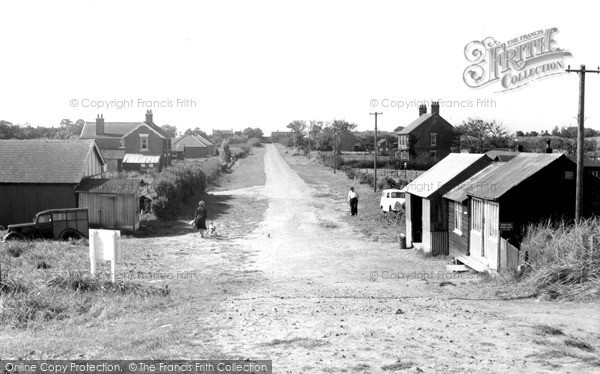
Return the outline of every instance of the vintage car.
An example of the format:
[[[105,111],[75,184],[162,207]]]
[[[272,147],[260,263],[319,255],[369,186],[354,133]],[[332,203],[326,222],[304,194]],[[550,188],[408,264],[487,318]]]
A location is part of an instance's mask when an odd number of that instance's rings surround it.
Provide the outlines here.
[[[382,191],[380,203],[380,207],[382,211],[387,212],[396,212],[401,210],[404,208],[405,200],[405,194],[404,190],[396,189],[386,189]]]
[[[7,234],[2,238],[6,241],[11,240],[41,239],[60,240],[75,240],[88,236],[89,227],[88,222],[88,212],[87,208],[71,208],[69,209],[57,209],[47,210],[37,213],[33,221],[34,222],[9,225]]]

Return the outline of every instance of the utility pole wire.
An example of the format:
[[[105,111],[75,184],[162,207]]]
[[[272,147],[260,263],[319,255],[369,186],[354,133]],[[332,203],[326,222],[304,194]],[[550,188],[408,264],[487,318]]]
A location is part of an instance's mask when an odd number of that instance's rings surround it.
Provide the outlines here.
[[[584,139],[584,112],[585,90],[585,73],[600,73],[600,65],[597,70],[586,70],[585,65],[581,65],[580,69],[571,69],[569,65],[565,72],[574,72],[578,73],[580,77],[579,92],[578,126],[577,141],[577,162],[576,189],[575,222],[578,224],[581,218],[581,214],[583,195],[583,185]]]

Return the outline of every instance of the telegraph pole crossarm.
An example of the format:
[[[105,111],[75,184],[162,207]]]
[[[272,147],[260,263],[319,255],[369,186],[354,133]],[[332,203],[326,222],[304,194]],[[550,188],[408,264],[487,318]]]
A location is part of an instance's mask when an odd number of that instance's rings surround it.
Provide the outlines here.
[[[575,222],[578,223],[581,218],[581,214],[583,197],[584,149],[584,122],[585,92],[585,73],[600,73],[600,65],[597,70],[586,70],[585,65],[581,65],[579,69],[571,69],[569,65],[565,72],[574,72],[578,73],[580,77],[579,92],[578,124],[577,143],[577,160],[576,191]]]

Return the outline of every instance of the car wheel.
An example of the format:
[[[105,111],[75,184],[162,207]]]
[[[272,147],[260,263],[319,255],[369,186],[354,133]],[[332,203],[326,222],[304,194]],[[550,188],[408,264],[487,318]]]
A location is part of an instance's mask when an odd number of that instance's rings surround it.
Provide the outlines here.
[[[19,241],[23,240],[23,237],[21,235],[14,233],[10,233],[12,234],[8,234],[4,239],[6,241]]]
[[[67,241],[74,241],[80,239],[80,237],[77,233],[73,232],[69,232],[64,234],[63,233],[62,240]]]

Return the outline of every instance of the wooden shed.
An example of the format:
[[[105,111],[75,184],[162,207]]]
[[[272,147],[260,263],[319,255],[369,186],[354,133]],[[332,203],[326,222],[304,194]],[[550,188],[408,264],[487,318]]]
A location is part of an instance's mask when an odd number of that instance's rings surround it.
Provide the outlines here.
[[[85,178],[99,178],[103,176],[105,162],[94,140],[0,140],[0,226],[31,221],[36,213],[45,210],[63,208],[77,208],[76,186]]]
[[[483,169],[492,162],[490,158],[483,154],[474,154],[454,153],[449,155],[405,187],[406,195],[405,205],[406,209],[406,226],[407,244],[420,243],[424,252],[436,255],[449,253],[448,236],[448,203],[442,196],[463,181]]]
[[[478,188],[474,184],[465,189],[470,201],[469,257],[490,269],[515,268],[520,259],[526,255],[518,252],[528,225],[546,221],[568,221],[574,219],[576,164],[563,154],[542,154],[522,153],[478,180],[478,184],[487,186],[490,188]],[[590,174],[584,173],[583,217],[587,217],[600,214],[600,180]]]
[[[95,180],[85,180],[78,186],[76,191],[79,197],[79,207],[84,208],[88,208],[90,225],[102,228],[111,229],[121,229],[131,231],[139,230],[140,220],[140,187],[141,179],[97,179]]]

